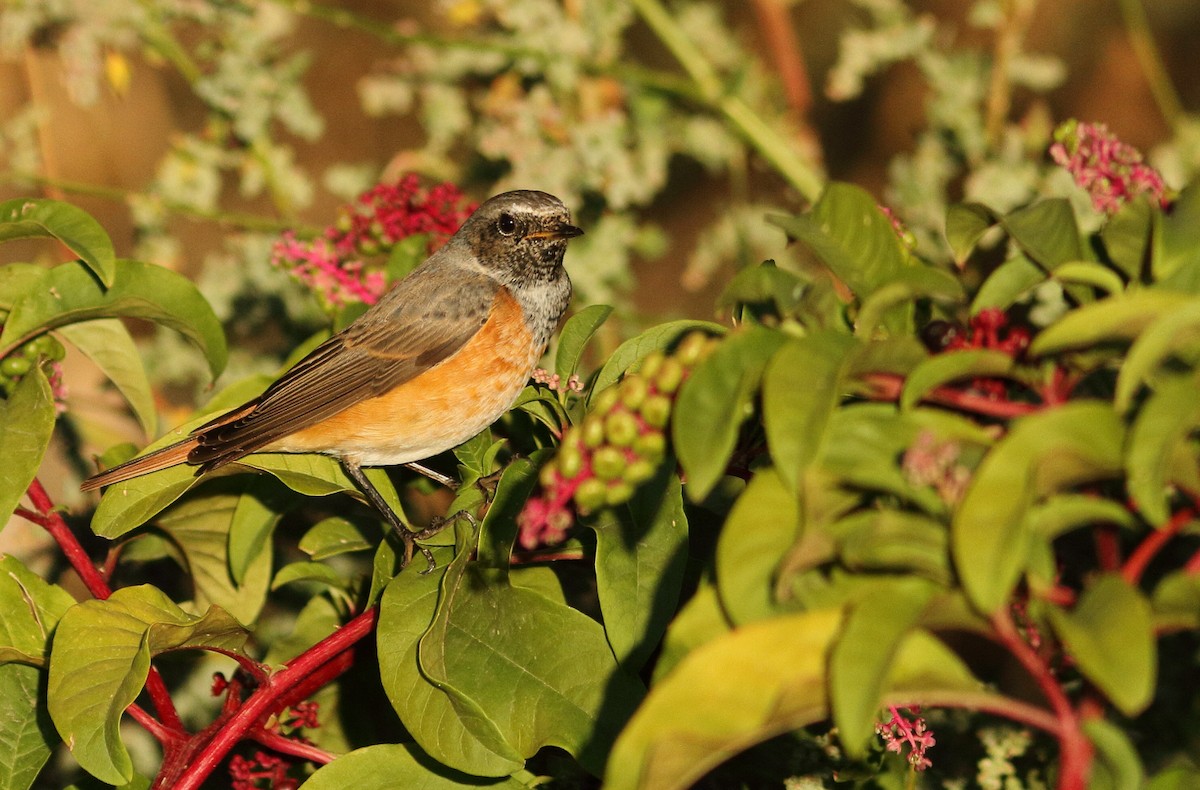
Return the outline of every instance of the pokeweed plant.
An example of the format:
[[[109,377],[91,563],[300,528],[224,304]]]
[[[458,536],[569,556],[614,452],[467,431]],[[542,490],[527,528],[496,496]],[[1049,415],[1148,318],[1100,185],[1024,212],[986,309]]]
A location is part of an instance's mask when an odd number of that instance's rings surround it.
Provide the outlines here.
[[[553,362],[501,422],[454,451],[452,497],[407,472],[371,471],[392,507],[473,513],[433,540],[434,572],[403,571],[386,531],[330,458],[273,454],[250,455],[228,473],[198,480],[188,467],[164,470],[109,490],[90,517],[90,531],[107,542],[98,566],[36,476],[56,421],[48,370],[66,343],[95,360],[151,431],[149,390],[121,316],[150,319],[182,332],[219,372],[226,347],[212,312],[185,279],[152,265],[116,259],[104,231],[82,211],[48,200],[0,205],[0,239],[49,235],[78,257],[53,268],[13,263],[0,269],[4,387],[0,507],[48,529],[91,597],[79,601],[11,556],[4,558],[0,733],[13,746],[7,787],[31,787],[60,738],[84,773],[113,786],[195,788],[226,775],[232,787],[528,787],[550,780],[568,786],[658,789],[761,781],[891,786],[923,776],[984,786],[983,768],[937,753],[950,734],[937,714],[960,709],[994,758],[1031,748],[1037,776],[1061,789],[1187,786],[1200,776],[1191,754],[1198,712],[1172,704],[1194,680],[1200,610],[1197,336],[1200,320],[1200,186],[1159,193],[1122,148],[1094,144],[1102,129],[1065,127],[1056,157],[1079,164],[1090,189],[1123,190],[1098,233],[1082,234],[1065,199],[1042,200],[1006,213],[975,203],[951,208],[945,232],[958,266],[927,262],[865,190],[834,182],[804,214],[769,218],[812,255],[800,274],[767,263],[740,271],[720,299],[729,322],[677,321],[656,326],[621,345],[588,372],[587,342],[611,312],[601,305],[581,309],[564,325]],[[201,653],[224,656],[208,709],[187,698],[188,680],[213,669]],[[159,741],[161,758],[134,760],[122,722],[126,714]],[[202,413],[239,402],[269,382],[255,377],[218,392]]]

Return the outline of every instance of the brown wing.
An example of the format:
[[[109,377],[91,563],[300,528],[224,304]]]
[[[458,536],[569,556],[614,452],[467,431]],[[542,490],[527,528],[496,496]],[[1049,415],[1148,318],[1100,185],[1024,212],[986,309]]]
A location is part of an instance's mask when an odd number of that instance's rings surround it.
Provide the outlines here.
[[[318,423],[362,401],[382,395],[454,354],[485,324],[500,284],[484,275],[466,270],[428,265],[414,272],[355,322],[323,343],[288,371],[258,398],[250,412],[230,412],[192,432],[199,444],[188,454],[188,461],[208,469],[233,461],[297,430]]]

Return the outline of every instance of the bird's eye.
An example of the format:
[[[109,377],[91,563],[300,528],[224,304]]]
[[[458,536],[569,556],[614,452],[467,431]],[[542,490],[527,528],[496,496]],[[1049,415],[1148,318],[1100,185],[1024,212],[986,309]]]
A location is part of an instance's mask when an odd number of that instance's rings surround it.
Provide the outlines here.
[[[511,236],[517,231],[517,222],[509,213],[501,213],[497,221],[497,228],[501,235],[507,236]]]

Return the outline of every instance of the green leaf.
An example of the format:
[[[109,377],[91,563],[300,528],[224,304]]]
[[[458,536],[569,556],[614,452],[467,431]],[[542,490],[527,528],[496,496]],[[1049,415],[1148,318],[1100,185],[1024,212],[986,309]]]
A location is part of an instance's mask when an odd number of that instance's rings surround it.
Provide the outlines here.
[[[900,269],[906,265],[904,250],[889,220],[880,209],[875,198],[861,188],[850,184],[832,182],[808,213],[796,216],[768,215],[768,221],[780,227],[791,237],[805,244],[825,263],[838,279],[845,283],[860,299],[864,299],[880,286],[893,280]]]
[[[829,418],[846,393],[847,370],[857,359],[855,352],[861,344],[852,336],[829,329],[787,341],[771,359],[763,378],[762,394],[764,421],[768,444],[776,469],[791,491],[798,492],[803,470],[819,454]]]
[[[614,738],[642,695],[639,681],[619,668],[600,625],[579,611],[553,602],[531,590],[509,586],[502,573],[457,561],[448,568],[442,586],[442,598],[432,626],[420,640],[419,662],[426,676],[447,694],[470,731],[495,733],[526,759],[545,746],[557,746],[572,754],[588,772],[600,773]]]
[[[567,320],[559,334],[558,344],[555,361],[555,371],[562,379],[564,383],[576,373],[586,345],[597,330],[612,313],[613,307],[606,305],[593,305],[579,311]]]
[[[317,561],[342,554],[372,549],[376,543],[360,523],[338,516],[334,516],[322,520],[308,530],[298,543],[298,548]]]
[[[963,287],[957,278],[949,273],[929,266],[906,266],[896,271],[892,279],[882,285],[863,301],[855,322],[855,335],[864,338],[873,338],[880,323],[886,324],[896,305],[903,305],[908,309],[918,298],[929,298],[942,302],[958,302],[964,297]],[[893,334],[912,333],[911,324],[898,325],[890,324]]]
[[[983,282],[971,303],[970,311],[973,316],[986,308],[997,308],[1005,310],[1034,288],[1047,280],[1047,273],[1025,255],[1018,254],[996,267]]]
[[[977,203],[951,204],[947,210],[945,222],[945,235],[954,257],[955,262],[960,266],[967,260],[986,231],[997,223],[999,217],[987,207]]]
[[[1174,376],[1163,380],[1145,401],[1133,422],[1128,435],[1125,462],[1129,494],[1138,510],[1151,524],[1162,525],[1170,518],[1168,485],[1176,479],[1174,473],[1181,462],[1194,472],[1197,462],[1195,455],[1184,446],[1187,437],[1200,421],[1200,404],[1197,400],[1195,379],[1190,376]]]
[[[848,569],[870,571],[900,570],[944,584],[949,583],[951,576],[948,551],[948,531],[945,525],[938,521],[918,513],[889,509],[871,509],[857,512],[838,521],[830,529],[840,535],[839,548],[842,562]]]
[[[129,403],[145,434],[152,437],[157,431],[157,413],[152,390],[138,349],[125,326],[117,319],[97,319],[59,327],[58,334],[90,359],[117,388]]]
[[[352,480],[346,475],[338,461],[331,457],[317,454],[265,453],[256,453],[236,461],[239,465],[265,472],[273,476],[289,488],[305,496],[325,496],[342,493],[349,494],[361,500],[365,499]],[[362,470],[387,503],[401,519],[407,522],[399,497],[384,467],[377,467]]]
[[[27,292],[36,286],[43,276],[46,269],[41,266],[30,263],[13,262],[0,265],[0,309],[11,310],[12,306]]]
[[[1118,275],[1108,267],[1098,263],[1083,261],[1073,261],[1061,265],[1054,270],[1053,275],[1054,279],[1067,283],[1076,283],[1097,288],[1108,294],[1116,294],[1124,291],[1124,283]]]
[[[1152,599],[1156,630],[1193,630],[1200,629],[1200,574],[1189,573],[1186,569],[1172,572],[1165,576],[1155,588]]]
[[[203,352],[214,379],[223,369],[228,355],[222,326],[208,303],[192,283],[182,276],[162,267],[129,260],[119,260],[111,285],[106,289],[79,263],[67,263],[47,270],[39,283],[16,302],[0,336],[0,348],[16,344],[40,332],[78,322],[122,316],[146,319],[179,331]]]
[[[259,559],[277,524],[294,499],[284,487],[270,477],[256,476],[244,480],[244,487],[235,507],[229,526],[227,542],[230,574],[233,582],[239,585],[244,584],[251,565]]]
[[[792,272],[779,268],[771,260],[757,266],[749,266],[739,271],[726,287],[717,301],[717,310],[732,308],[738,305],[754,306],[760,311],[768,311],[780,317],[792,316],[799,305],[805,289],[805,282]]]
[[[719,336],[725,334],[726,328],[722,325],[707,321],[684,319],[660,324],[623,343],[610,355],[593,382],[589,396],[589,404],[594,395],[619,380],[623,374],[653,352],[665,350],[686,333],[696,330]]]
[[[1143,711],[1153,698],[1156,674],[1156,647],[1151,606],[1142,593],[1116,573],[1109,573],[1099,577],[1084,590],[1073,610],[1069,611],[1051,606],[1048,610],[1049,620],[1055,632],[1078,665],[1081,672],[1125,715],[1134,716]]]
[[[716,560],[718,590],[722,604],[731,622],[740,625],[769,617],[783,611],[775,596],[775,580],[779,558],[797,542],[801,528],[799,508],[796,495],[788,490],[775,470],[768,467],[756,473],[734,505],[718,539]]]
[[[0,241],[37,237],[55,238],[72,250],[81,259],[104,286],[111,287],[115,281],[117,264],[113,244],[101,225],[85,211],[67,203],[46,199],[19,198],[0,203]]]
[[[1052,272],[1064,263],[1085,259],[1081,237],[1070,202],[1064,198],[1050,198],[1017,210],[1002,218],[1001,223],[1010,236],[1029,257]]]
[[[1134,341],[1118,374],[1114,402],[1118,412],[1124,413],[1130,409],[1134,398],[1143,382],[1148,380],[1169,356],[1185,348],[1191,350],[1193,359],[1200,344],[1200,299],[1194,299],[1154,319]]]
[[[1153,777],[1145,786],[1145,790],[1190,790],[1200,785],[1200,768],[1189,765],[1179,765],[1165,768]]]
[[[11,663],[0,666],[0,790],[23,790],[37,786],[37,776],[50,757],[59,740],[40,697],[43,674],[38,668],[21,664]]]
[[[1045,356],[1067,350],[1087,348],[1103,342],[1130,341],[1166,312],[1186,304],[1193,299],[1189,295],[1153,289],[1147,289],[1127,294],[1122,294],[1089,304],[1068,312],[1058,321],[1041,332],[1034,338],[1029,351],[1034,356]]]
[[[1112,524],[1124,529],[1134,529],[1139,522],[1123,503],[1098,497],[1079,494],[1061,494],[1052,497],[1030,509],[1027,520],[1029,529],[1046,540],[1052,540],[1065,532],[1085,526],[1100,524]]]
[[[318,582],[337,589],[345,589],[348,582],[333,568],[322,562],[299,561],[290,563],[279,570],[275,575],[271,583],[271,591],[277,590],[288,584],[296,582]]]
[[[842,612],[835,608],[767,619],[745,625],[705,643],[688,653],[650,692],[613,747],[604,781],[605,790],[675,790],[690,787],[711,769],[754,743],[826,718],[828,711],[824,659],[842,621]],[[731,668],[737,668],[737,682],[730,682]]]
[[[1015,365],[1013,358],[1002,351],[978,349],[970,349],[949,352],[932,356],[916,367],[905,382],[900,401],[901,409],[910,409],[933,390],[947,383],[965,378],[1008,376],[1013,372]]]
[[[662,650],[654,666],[651,688],[655,687],[674,670],[681,660],[693,650],[731,630],[731,624],[726,616],[714,584],[704,581],[670,624],[662,644]]]
[[[447,691],[430,681],[418,665],[418,643],[432,623],[439,598],[439,581],[446,573],[451,554],[450,548],[433,548],[437,567],[431,574],[401,573],[392,580],[382,595],[377,640],[378,657],[383,688],[405,727],[422,749],[443,765],[475,775],[497,777],[508,775],[524,766],[523,756],[493,728],[487,728],[483,722],[466,722]]]
[[[952,522],[952,554],[964,588],[979,611],[991,614],[1003,606],[1025,567],[1030,535],[1025,516],[1033,502],[1063,487],[1113,477],[1121,471],[1121,448],[1125,432],[1113,409],[1107,403],[1076,401],[1014,421],[1012,431],[982,460]]]
[[[1081,729],[1095,747],[1095,756],[1088,784],[1089,790],[1120,790],[1143,787],[1144,772],[1137,750],[1123,730],[1114,723],[1101,719],[1085,719],[1081,724]]]
[[[2,555],[0,559],[0,661],[18,661],[38,665],[43,665],[49,639],[62,615],[75,603],[74,598],[61,587],[49,584],[28,569],[13,555]]]
[[[757,327],[753,327],[728,337],[704,360],[698,364],[679,391],[671,426],[674,445],[680,463],[687,473],[689,498],[698,502],[708,494],[723,475],[735,446],[740,426],[753,411],[755,394],[769,359],[786,340],[784,334]]]
[[[1160,282],[1190,271],[1192,275],[1200,265],[1200,185],[1194,182],[1183,189],[1173,202],[1170,213],[1163,213],[1157,227],[1158,233],[1151,251],[1151,269],[1154,280]]]
[[[688,523],[684,511],[681,485],[673,470],[673,464],[663,464],[655,478],[639,486],[628,505],[604,511],[588,525],[596,531],[597,540],[595,566],[597,591],[607,639],[621,666],[634,673],[640,670],[657,647],[675,611],[684,576],[688,545]]]
[[[341,756],[321,768],[300,786],[305,790],[344,790],[351,787],[357,790],[455,790],[462,788],[486,787],[501,790],[524,790],[528,785],[513,778],[492,779],[474,776],[439,765],[413,744],[389,744],[385,743],[360,748]]]
[[[241,583],[234,581],[228,552],[231,526],[250,481],[243,477],[216,480],[206,484],[199,494],[175,505],[158,518],[157,526],[168,534],[183,553],[186,570],[191,578],[193,591],[192,610],[203,611],[214,604],[242,623],[254,623],[264,605],[272,568],[272,545],[269,540],[259,543],[253,554],[239,559],[244,568]],[[259,515],[265,521],[275,521],[276,515],[268,511]]]
[[[829,661],[829,692],[834,724],[838,727],[841,744],[852,759],[864,758],[868,740],[874,732],[875,715],[881,703],[885,680],[902,640],[914,626],[933,594],[935,586],[916,577],[895,580],[881,580],[851,607],[841,632],[834,642]]]
[[[1148,253],[1159,215],[1143,196],[1124,204],[1117,213],[1111,216],[1100,231],[1100,236],[1109,260],[1122,272],[1128,281],[1139,282],[1148,261]]]
[[[6,523],[35,477],[50,441],[56,418],[55,405],[48,381],[40,368],[36,366],[23,376],[7,400],[0,400],[0,475],[0,520]]]
[[[213,607],[202,618],[185,613],[158,589],[146,585],[116,590],[108,600],[88,600],[69,609],[60,620],[50,660],[47,703],[56,728],[80,765],[99,780],[119,785],[133,778],[133,765],[118,732],[122,713],[134,700],[146,681],[151,657],[167,650],[205,647],[241,653],[248,634],[226,613]]]
[[[540,450],[532,458],[517,458],[505,468],[479,529],[477,558],[480,565],[506,572],[517,533],[519,516],[537,481],[538,470],[549,452]]]

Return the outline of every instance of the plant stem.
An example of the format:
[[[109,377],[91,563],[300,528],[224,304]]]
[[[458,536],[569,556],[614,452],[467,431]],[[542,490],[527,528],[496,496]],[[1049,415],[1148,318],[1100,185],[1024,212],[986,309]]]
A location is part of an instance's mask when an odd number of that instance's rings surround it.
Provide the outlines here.
[[[1138,59],[1148,83],[1152,95],[1164,119],[1173,130],[1177,130],[1181,119],[1184,114],[1180,98],[1171,80],[1154,39],[1145,10],[1140,0],[1118,0],[1117,4],[1121,12],[1135,55]]]
[[[322,765],[332,762],[336,755],[311,744],[289,738],[274,732],[262,730],[254,733],[249,736],[258,743],[280,753],[298,757],[307,761]]]
[[[1010,67],[1013,57],[1018,54],[1031,21],[1037,0],[1006,0],[1003,4],[1003,20],[997,31],[993,52],[993,59],[985,107],[985,131],[989,146],[995,148],[1000,144],[1005,122],[1011,107],[1012,84],[1010,78]]]
[[[991,617],[994,631],[1001,642],[1034,679],[1053,710],[1058,723],[1057,735],[1060,749],[1060,770],[1058,790],[1086,790],[1093,756],[1093,747],[1081,730],[1079,717],[1048,666],[1032,647],[1022,639],[1008,611],[1002,608]]]
[[[794,145],[781,135],[739,97],[728,92],[717,73],[703,53],[687,35],[659,0],[630,0],[648,26],[678,61],[696,85],[703,100],[714,109],[721,112],[746,141],[784,177],[807,200],[814,203],[824,189],[824,180],[811,165],[798,155]]]
[[[372,608],[355,617],[332,634],[288,663],[284,669],[268,678],[227,721],[222,722],[212,738],[189,763],[187,769],[172,786],[174,790],[198,790],[210,774],[236,744],[249,735],[262,719],[281,706],[283,702],[325,665],[335,661],[356,644],[373,632],[378,616],[378,609]]]
[[[924,395],[923,400],[951,407],[977,415],[1002,419],[1009,419],[1033,413],[1044,407],[1037,404],[996,399],[964,392],[947,386],[941,386]],[[865,375],[864,379],[874,390],[869,396],[877,400],[898,401],[903,390],[904,378],[895,374],[873,373]]]
[[[1163,527],[1154,530],[1142,540],[1129,557],[1121,569],[1122,576],[1131,585],[1137,585],[1150,561],[1154,558],[1166,543],[1180,532],[1196,515],[1196,511],[1190,507],[1185,507],[1175,513]]]
[[[37,512],[18,507],[16,514],[45,528],[54,540],[93,597],[105,601],[111,594],[111,589],[63,518],[54,508],[53,502],[39,480],[35,478],[28,487],[27,495]],[[162,742],[181,739],[186,733],[163,679],[154,666],[150,665],[146,682],[146,690],[161,720],[161,724],[138,706],[132,705],[127,709],[131,716]]]

